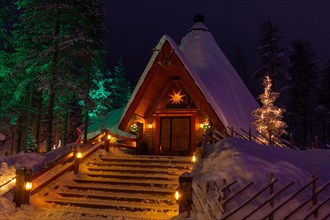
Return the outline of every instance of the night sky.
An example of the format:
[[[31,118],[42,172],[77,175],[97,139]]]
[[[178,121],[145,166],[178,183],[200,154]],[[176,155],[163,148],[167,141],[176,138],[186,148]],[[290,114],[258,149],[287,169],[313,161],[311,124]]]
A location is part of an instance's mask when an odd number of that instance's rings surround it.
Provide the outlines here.
[[[239,46],[247,56],[249,71],[254,71],[258,63],[256,48],[260,33],[261,22],[268,17],[272,19],[274,25],[279,27],[279,34],[284,37],[282,43],[290,48],[292,40],[299,38],[310,41],[315,52],[319,63],[324,63],[326,59],[330,57],[330,0],[324,0],[165,0],[103,0],[106,13],[106,25],[107,31],[105,40],[108,52],[107,63],[109,70],[115,65],[119,57],[123,57],[125,64],[127,77],[134,87],[152,55],[152,48],[156,46],[162,35],[166,34],[172,37],[178,44],[192,24],[193,17],[198,13],[205,15],[205,24],[209,29],[225,54],[230,61],[233,56],[235,47]]]

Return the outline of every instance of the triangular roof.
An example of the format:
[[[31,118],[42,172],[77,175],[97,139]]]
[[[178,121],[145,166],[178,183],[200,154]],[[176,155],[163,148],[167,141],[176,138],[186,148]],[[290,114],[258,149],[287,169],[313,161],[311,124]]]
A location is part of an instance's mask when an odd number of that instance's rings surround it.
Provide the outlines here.
[[[193,24],[192,28],[188,32],[182,39],[180,47],[183,54],[191,66],[195,70],[191,72],[192,75],[197,74],[201,81],[196,81],[196,84],[202,88],[208,101],[216,112],[226,127],[234,127],[238,132],[240,128],[247,130],[252,127],[252,123],[254,119],[251,114],[251,112],[260,106],[258,104],[240,77],[219,47],[211,33],[203,23],[198,22]]]
[[[233,127],[236,129],[242,128],[247,129],[251,127],[252,118],[251,111],[257,108],[258,104],[218,46],[215,41],[212,35],[203,23],[197,22],[193,26],[182,40],[180,48],[169,36],[165,35],[159,41],[150,60],[138,82],[125,109],[119,124],[119,129],[127,129],[129,121],[132,116],[132,109],[137,109],[139,105],[143,106],[143,102],[147,102],[148,98],[148,94],[144,93],[147,88],[155,93],[160,90],[159,85],[153,89],[149,79],[151,73],[158,67],[163,56],[168,56],[172,59],[178,59],[176,65],[182,65],[182,71],[189,74],[190,79],[187,80],[193,81],[196,86],[194,93],[199,97],[199,101],[205,100],[203,106],[209,114],[214,115],[219,120],[222,127]],[[171,54],[163,54],[165,47],[171,47]],[[143,99],[140,98],[142,93],[145,95]],[[149,94],[150,97],[155,94]]]

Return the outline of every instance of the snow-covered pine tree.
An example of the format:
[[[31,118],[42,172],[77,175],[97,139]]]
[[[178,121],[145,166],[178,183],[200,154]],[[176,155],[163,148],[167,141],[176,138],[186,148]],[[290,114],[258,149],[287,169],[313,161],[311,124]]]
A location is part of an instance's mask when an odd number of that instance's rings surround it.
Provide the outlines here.
[[[278,34],[278,27],[274,27],[272,22],[270,18],[269,18],[263,22],[261,26],[261,38],[258,43],[258,47],[257,49],[260,62],[258,67],[255,73],[254,72],[255,77],[258,81],[262,81],[265,74],[267,73],[273,80],[273,87],[275,91],[283,92],[285,83],[288,79],[287,69],[288,61],[286,53],[286,48],[280,44],[281,37]],[[256,91],[259,93],[261,91]]]
[[[75,95],[80,99],[88,99],[91,79],[93,77],[89,75],[91,69],[104,53],[103,34],[103,20],[104,16],[102,6],[99,0],[84,1],[82,0],[72,1],[58,0],[60,1],[44,0],[16,0],[15,2],[21,14],[19,23],[15,26],[14,35],[16,54],[19,58],[17,71],[22,73],[27,72],[27,68],[31,68],[30,76],[36,79],[36,89],[45,93],[49,93],[47,119],[46,150],[50,151],[53,140],[53,125],[54,111],[56,96],[60,95],[57,91],[75,91]],[[86,116],[89,109],[85,109]]]
[[[114,69],[112,80],[112,94],[111,96],[113,108],[119,108],[124,107],[129,99],[131,94],[131,90],[130,85],[126,78],[125,77],[125,69],[123,59],[120,57]]]
[[[104,78],[102,73],[100,70],[96,70],[96,73],[92,75],[94,75],[93,79],[94,88],[91,89],[89,93],[90,98],[93,100],[94,106],[89,112],[89,116],[91,121],[95,120],[96,119],[100,116],[106,116],[108,112],[108,108],[107,108],[112,101],[111,102],[110,95],[113,93],[107,89],[106,84],[111,83],[112,79],[106,78]]]
[[[297,40],[292,43],[293,50],[289,57],[291,64],[289,71],[291,80],[290,83],[287,110],[287,121],[293,136],[294,142],[303,147],[303,145],[311,144],[312,140],[314,137],[314,130],[315,113],[316,101],[315,80],[318,70],[314,58],[314,53],[309,42],[300,40]]]
[[[264,93],[259,96],[260,102],[261,100],[262,105],[261,107],[253,111],[252,114],[256,119],[254,125],[257,131],[261,134],[258,138],[264,142],[264,143],[268,143],[270,133],[273,137],[275,135],[279,137],[282,135],[288,133],[284,130],[287,126],[283,119],[283,114],[285,110],[274,105],[275,101],[279,97],[279,93],[272,91],[272,81],[269,75],[265,75],[263,82],[264,88]],[[281,144],[275,143],[279,145]]]

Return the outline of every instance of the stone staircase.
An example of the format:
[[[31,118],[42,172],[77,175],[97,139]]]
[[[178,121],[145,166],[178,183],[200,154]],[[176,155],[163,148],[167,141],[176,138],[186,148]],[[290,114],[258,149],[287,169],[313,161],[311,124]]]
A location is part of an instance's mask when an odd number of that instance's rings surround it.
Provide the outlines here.
[[[178,214],[178,205],[174,197],[175,191],[179,185],[178,178],[182,173],[191,171],[193,164],[190,157],[156,156],[146,156],[128,155],[122,156],[98,155],[89,159],[80,165],[80,170],[79,174],[75,175],[71,172],[61,177],[48,187],[48,190],[41,192],[41,196],[50,209],[55,207],[68,212],[76,212],[84,216],[109,218],[114,216],[121,217],[120,219],[168,219]]]

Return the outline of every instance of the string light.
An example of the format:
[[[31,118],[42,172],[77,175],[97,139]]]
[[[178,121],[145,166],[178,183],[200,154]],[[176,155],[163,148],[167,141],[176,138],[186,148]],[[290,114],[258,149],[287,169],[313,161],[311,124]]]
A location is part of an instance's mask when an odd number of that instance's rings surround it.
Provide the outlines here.
[[[279,93],[271,91],[272,81],[270,76],[266,75],[263,81],[264,89],[264,93],[259,96],[262,106],[254,111],[252,113],[256,120],[254,123],[256,130],[261,134],[258,138],[263,142],[268,143],[269,138],[273,139],[275,135],[280,137],[281,135],[286,134],[285,128],[287,127],[286,123],[282,121],[285,110],[274,105],[275,100],[279,97]],[[271,131],[271,137],[268,137]]]

